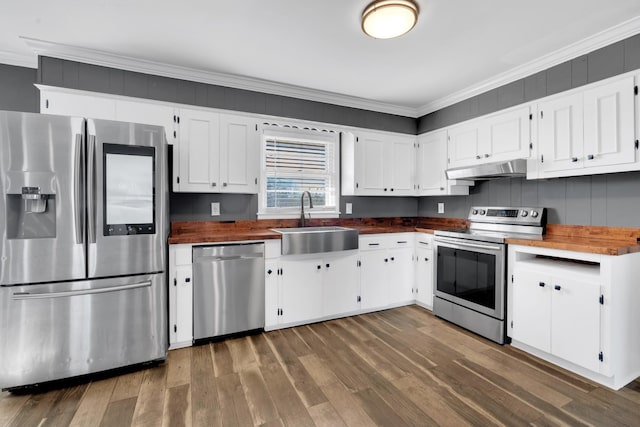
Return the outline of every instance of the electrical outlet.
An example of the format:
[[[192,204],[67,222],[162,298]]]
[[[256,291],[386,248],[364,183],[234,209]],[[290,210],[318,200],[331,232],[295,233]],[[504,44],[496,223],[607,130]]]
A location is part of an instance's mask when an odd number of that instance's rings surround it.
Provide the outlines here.
[[[352,214],[352,203],[346,203],[346,214]]]
[[[220,216],[220,202],[211,202],[211,216]]]
[[[445,204],[443,203],[438,203],[438,213],[441,214],[445,213]]]

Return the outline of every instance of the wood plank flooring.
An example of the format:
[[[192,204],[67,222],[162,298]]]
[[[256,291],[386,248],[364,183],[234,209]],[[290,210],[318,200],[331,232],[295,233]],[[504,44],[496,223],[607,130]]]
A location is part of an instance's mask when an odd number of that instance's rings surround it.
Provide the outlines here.
[[[24,395],[0,394],[0,425],[17,426],[218,426],[421,426],[501,425],[506,426],[636,426],[640,425],[640,381],[636,380],[618,392],[611,391],[508,346],[498,346],[435,317],[416,305],[401,308],[170,351],[166,364],[74,386]]]

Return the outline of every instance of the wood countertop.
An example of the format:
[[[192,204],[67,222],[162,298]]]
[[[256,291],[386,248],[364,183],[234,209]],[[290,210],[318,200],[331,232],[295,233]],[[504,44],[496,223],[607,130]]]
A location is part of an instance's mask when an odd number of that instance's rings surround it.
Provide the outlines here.
[[[640,252],[640,228],[633,228],[565,225],[549,224],[542,240],[507,239],[506,243],[510,244],[606,255],[621,255]],[[242,220],[229,222],[204,221],[184,222],[173,222],[169,244],[188,244],[280,239],[282,234],[270,230],[274,228],[289,228],[298,226],[297,220]],[[366,218],[357,219],[309,220],[308,226],[343,226],[357,229],[362,235],[371,234],[413,232],[432,233],[436,230],[468,227],[468,220],[445,218]]]
[[[506,239],[506,243],[527,246],[591,253],[614,256],[640,252],[640,246],[638,242],[640,235],[640,229],[636,228],[567,225],[549,224],[543,239],[539,240]]]
[[[206,221],[176,222],[171,223],[171,234],[169,238],[169,244],[189,244],[257,240],[280,239],[282,234],[272,231],[273,228],[289,228],[298,226],[298,220],[243,220],[227,222]],[[468,224],[466,220],[443,218],[368,218],[360,219],[309,220],[307,226],[343,226],[357,229],[360,234],[377,234],[384,233],[419,232],[432,233],[437,229],[447,229],[464,227]]]

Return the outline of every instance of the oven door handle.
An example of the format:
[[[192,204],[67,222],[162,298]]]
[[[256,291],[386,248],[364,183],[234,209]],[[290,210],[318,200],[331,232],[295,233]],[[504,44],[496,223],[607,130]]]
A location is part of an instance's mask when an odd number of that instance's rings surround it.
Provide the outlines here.
[[[482,243],[471,243],[467,241],[463,241],[459,239],[454,239],[443,237],[438,237],[434,240],[438,243],[452,244],[458,247],[464,247],[496,251],[502,251],[502,246],[499,246]]]

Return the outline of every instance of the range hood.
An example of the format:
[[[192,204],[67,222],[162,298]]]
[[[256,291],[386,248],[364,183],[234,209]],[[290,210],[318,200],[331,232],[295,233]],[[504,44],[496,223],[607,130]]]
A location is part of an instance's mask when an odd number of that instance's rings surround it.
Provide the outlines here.
[[[471,180],[485,180],[494,178],[511,177],[522,177],[526,176],[526,159],[519,159],[509,161],[483,164],[446,170],[447,179],[452,180],[460,180],[464,179]]]

